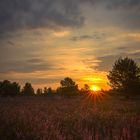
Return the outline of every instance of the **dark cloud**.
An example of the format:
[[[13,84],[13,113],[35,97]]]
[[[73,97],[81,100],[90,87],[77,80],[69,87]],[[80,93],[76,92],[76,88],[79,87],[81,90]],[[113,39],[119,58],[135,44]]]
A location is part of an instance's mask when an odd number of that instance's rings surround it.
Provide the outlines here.
[[[140,29],[140,11],[139,13],[140,9],[139,11],[132,11],[130,10],[129,12],[125,13],[120,16],[120,20],[119,24],[124,28],[126,28],[137,31]],[[126,22],[123,22],[124,21]]]
[[[108,8],[111,9],[122,9],[135,10],[139,11],[140,9],[140,1],[138,0],[109,0],[105,1],[101,0],[23,0],[1,0],[0,3],[0,33],[3,34],[7,32],[13,31],[21,29],[29,29],[43,27],[51,28],[56,29],[62,27],[78,27],[84,24],[84,18],[81,13],[82,13],[80,8],[81,4],[83,4],[89,2],[95,5],[97,4],[95,3],[105,3]],[[124,19],[126,19],[124,20],[130,24],[138,23],[137,24],[139,27],[140,22],[138,19],[140,15],[137,13],[133,13],[133,15],[129,16],[129,18],[125,16],[126,17],[122,17],[122,21]],[[85,38],[90,38],[88,37],[82,37]],[[127,19],[131,18],[131,20]]]
[[[0,3],[0,32],[3,33],[14,30],[21,29],[25,29],[43,27],[53,28],[62,27],[74,27],[81,26],[84,22],[84,17],[81,15],[80,10],[80,4],[86,2],[83,0],[70,0],[72,1],[66,0],[18,0],[1,0]],[[91,0],[87,0],[87,2],[93,1]]]
[[[112,67],[114,63],[118,58],[123,57],[127,57],[131,58],[135,61],[136,61],[137,64],[140,65],[140,51],[139,51],[135,53],[123,53],[115,55],[108,55],[96,58],[101,61],[98,66],[94,67],[93,68],[93,69],[97,68],[99,70],[103,71],[107,71],[111,70]]]
[[[140,10],[140,0],[108,0],[109,4],[108,2],[108,8],[115,9],[121,9],[136,10]]]
[[[11,72],[21,72],[25,73],[32,72],[46,70],[44,71],[53,70],[60,70],[60,68],[55,65],[54,65],[50,62],[47,61],[43,59],[37,58],[31,58],[33,59],[21,60],[0,60],[0,67],[1,65],[0,73]]]
[[[107,4],[108,9],[115,10],[115,11],[119,11],[120,13],[118,15],[116,20],[115,21],[119,23],[117,24],[119,24],[124,28],[128,28],[133,30],[134,29],[138,30],[139,28],[140,30],[140,11],[139,13],[140,9],[140,0],[109,0]]]
[[[8,40],[7,43],[8,45],[13,46],[15,45],[15,43],[11,41]]]
[[[94,39],[92,40],[98,40],[102,39],[106,37],[106,33],[102,33],[96,32],[91,35],[82,35],[78,36],[74,36],[69,40],[76,41],[88,40],[92,39],[90,40]]]
[[[69,40],[75,41],[79,41],[89,39],[93,39],[93,36],[87,35],[82,35],[80,36],[74,36]]]
[[[95,26],[99,28],[102,27],[115,27],[127,30],[136,31],[140,29],[140,0],[95,0],[94,6],[91,11],[92,12],[94,13],[92,14],[93,20],[93,25],[96,24]]]
[[[140,45],[139,47],[140,41],[136,42],[133,42],[132,46],[130,43],[128,45],[124,46],[117,47],[116,50],[123,52],[132,52],[136,50],[140,51]]]

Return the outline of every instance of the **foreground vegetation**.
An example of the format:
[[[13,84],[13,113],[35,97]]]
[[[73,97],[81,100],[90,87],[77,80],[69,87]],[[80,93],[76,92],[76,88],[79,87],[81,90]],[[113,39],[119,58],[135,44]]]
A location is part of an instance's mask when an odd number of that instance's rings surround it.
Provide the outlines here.
[[[140,104],[139,100],[125,100],[124,98],[105,96],[100,96],[91,95],[93,96],[67,97],[58,96],[48,97],[20,97],[10,98],[12,97],[4,98],[0,98],[0,139],[3,140],[65,140],[139,140],[140,136]]]

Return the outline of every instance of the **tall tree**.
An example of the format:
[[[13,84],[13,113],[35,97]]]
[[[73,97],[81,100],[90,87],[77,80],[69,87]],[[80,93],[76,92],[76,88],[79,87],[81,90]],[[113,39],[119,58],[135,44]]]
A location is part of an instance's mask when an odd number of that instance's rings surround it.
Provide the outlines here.
[[[47,91],[47,94],[50,95],[53,93],[52,88],[50,86]]]
[[[44,91],[43,89],[44,94],[47,94],[47,89],[48,91],[47,87],[44,87]]]
[[[84,89],[87,93],[90,89],[90,88],[88,84],[86,84],[84,85]]]
[[[14,82],[11,84],[11,94],[14,95],[18,95],[20,92],[20,85],[18,83]]]
[[[139,88],[140,90],[140,69],[134,60],[131,59],[127,57],[125,58],[120,58],[117,60],[116,61],[112,69],[107,76],[111,86],[114,89],[118,89],[123,91],[127,93],[138,92],[140,91]]]
[[[34,90],[31,84],[32,83],[26,83],[25,86],[24,86],[22,91],[23,95],[25,95],[29,96],[34,95]]]
[[[65,78],[63,78],[65,79],[60,81],[61,87],[59,88],[59,92],[60,92],[66,95],[73,95],[78,92],[78,86],[71,78],[67,77]]]
[[[36,92],[36,95],[40,95],[39,96],[43,95],[42,89],[40,88],[38,88]]]
[[[60,83],[62,87],[72,87],[76,85],[75,83],[71,78],[67,77],[66,78],[65,77],[63,81],[62,79]]]

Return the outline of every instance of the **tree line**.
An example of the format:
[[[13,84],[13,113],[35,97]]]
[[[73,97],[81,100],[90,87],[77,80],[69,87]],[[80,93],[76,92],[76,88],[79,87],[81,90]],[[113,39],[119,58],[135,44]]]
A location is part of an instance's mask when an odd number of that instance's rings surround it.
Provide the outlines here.
[[[46,96],[58,94],[65,95],[77,95],[80,91],[77,84],[72,79],[68,77],[67,77],[65,78],[63,79],[65,80],[61,80],[60,83],[61,86],[55,90],[54,90],[50,87],[48,87],[50,88],[44,87],[43,91],[41,88],[38,88],[36,92],[35,92],[34,88],[33,88],[31,83],[25,83],[25,84],[21,90],[21,86],[16,82],[11,82],[7,80],[1,81],[0,84],[0,96],[14,96],[18,95],[33,96],[35,95],[40,96]]]
[[[120,58],[117,60],[115,62],[113,66],[112,70],[110,70],[107,76],[108,80],[109,80],[109,84],[112,88],[111,91],[117,91],[123,93],[123,95],[127,96],[136,95],[140,95],[140,68],[135,61],[130,58],[126,57],[124,58]],[[20,95],[31,96],[35,95],[44,96],[46,95],[47,96],[56,94],[61,95],[66,95],[70,96],[74,95],[78,95],[82,93],[87,93],[90,89],[88,85],[86,84],[83,86],[85,87],[80,90],[79,90],[78,86],[75,81],[71,80],[73,79],[69,77],[67,77],[60,81],[60,87],[53,91],[51,87],[48,88],[46,87],[45,86],[43,90],[39,88],[37,89],[36,94],[34,90],[34,89],[31,84],[32,83],[26,83],[22,89],[21,90],[21,86],[16,82],[11,82],[7,80],[1,81],[0,82],[0,96],[13,96]]]

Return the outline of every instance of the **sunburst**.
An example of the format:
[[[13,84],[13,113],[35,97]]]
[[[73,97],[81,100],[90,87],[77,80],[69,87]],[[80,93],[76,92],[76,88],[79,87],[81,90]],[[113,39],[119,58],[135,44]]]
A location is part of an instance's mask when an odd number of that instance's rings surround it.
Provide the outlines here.
[[[90,88],[90,90],[95,92],[100,91],[100,87],[96,86],[97,85],[92,85]]]

